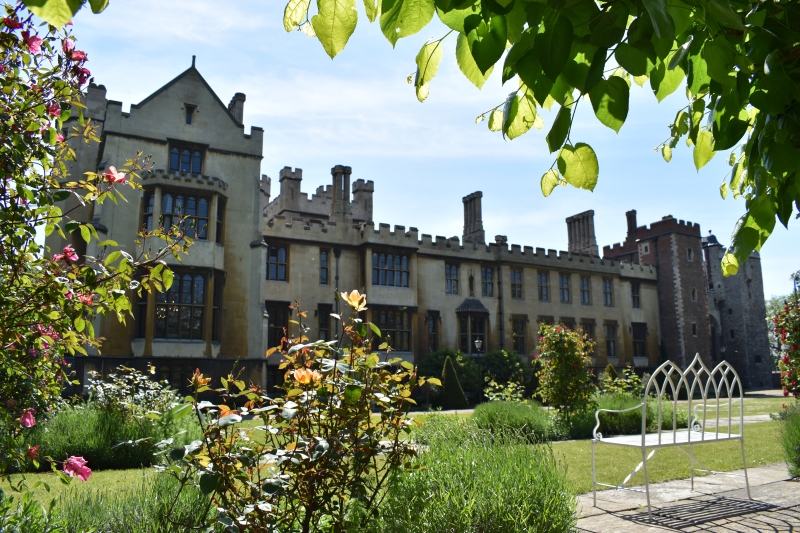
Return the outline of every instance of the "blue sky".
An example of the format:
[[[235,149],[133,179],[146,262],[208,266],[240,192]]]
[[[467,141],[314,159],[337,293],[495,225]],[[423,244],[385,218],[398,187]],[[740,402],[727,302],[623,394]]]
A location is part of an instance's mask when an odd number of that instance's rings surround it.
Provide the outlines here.
[[[369,24],[360,4],[358,28],[344,51],[332,62],[317,40],[298,32],[286,33],[282,25],[284,2],[247,0],[224,3],[198,0],[112,0],[103,15],[80,12],[73,25],[79,48],[86,50],[94,79],[108,88],[108,98],[123,101],[123,108],[140,101],[188,67],[196,54],[198,69],[225,103],[236,91],[247,94],[244,119],[247,132],[252,124],[265,128],[263,173],[275,177],[284,165],[304,169],[304,192],[330,182],[330,168],[338,163],[353,167],[353,177],[375,181],[374,221],[418,227],[420,232],[451,237],[463,233],[462,197],[476,190],[483,191],[484,225],[488,239],[505,234],[510,243],[563,250],[567,247],[566,217],[593,208],[599,246],[625,239],[625,211],[636,208],[640,225],[658,220],[666,214],[700,223],[704,235],[711,229],[722,243],[728,243],[731,230],[745,209],[743,201],[722,200],[717,189],[728,171],[727,154],[720,154],[698,173],[693,167],[691,149],[680,143],[668,165],[653,149],[669,135],[667,126],[686,101],[682,88],[659,105],[649,88],[633,87],[629,117],[619,134],[599,124],[586,101],[579,110],[571,139],[591,144],[600,158],[600,179],[594,193],[559,186],[548,199],[542,196],[538,180],[553,162],[544,139],[553,117],[544,111],[545,126],[510,142],[475,121],[477,115],[499,104],[516,87],[514,79],[501,87],[499,72],[494,73],[480,92],[461,74],[455,62],[455,37],[444,40],[445,57],[425,103],[419,103],[405,77],[415,71],[414,57],[427,39],[444,35],[447,30],[437,22],[392,47],[376,24]],[[766,297],[791,291],[790,273],[800,268],[798,221],[788,231],[780,226],[761,251]]]

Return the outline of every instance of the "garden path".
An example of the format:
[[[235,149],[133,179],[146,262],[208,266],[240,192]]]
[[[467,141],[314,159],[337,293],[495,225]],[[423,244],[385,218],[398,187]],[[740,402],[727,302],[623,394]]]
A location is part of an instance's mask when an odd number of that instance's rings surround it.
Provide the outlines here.
[[[610,490],[598,492],[597,507],[592,507],[592,493],[579,496],[578,507],[578,531],[584,533],[664,533],[673,532],[690,533],[711,532],[718,533],[793,532],[800,531],[800,483],[788,479],[785,464],[779,463],[748,469],[752,500],[747,499],[744,487],[744,478],[721,475],[695,477],[695,491],[690,490],[689,480],[678,480],[650,485],[650,495],[653,506],[653,519],[649,521],[644,492],[616,491]]]

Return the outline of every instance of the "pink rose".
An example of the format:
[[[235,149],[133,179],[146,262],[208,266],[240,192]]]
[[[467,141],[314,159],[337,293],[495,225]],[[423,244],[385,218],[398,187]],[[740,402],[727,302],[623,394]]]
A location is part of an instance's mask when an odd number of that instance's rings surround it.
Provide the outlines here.
[[[59,103],[57,102],[52,102],[47,108],[48,113],[52,116],[55,117],[59,117],[61,114],[61,107]]]
[[[68,54],[68,58],[74,61],[76,61],[81,62],[86,60],[87,56],[86,57],[86,52],[79,50],[73,50]]]
[[[33,461],[38,459],[39,456],[38,451],[39,445],[37,445],[28,448],[27,453],[28,458]]]
[[[83,304],[89,306],[91,306],[93,302],[93,294],[89,293],[90,294],[83,294],[79,295],[79,301]]]
[[[65,140],[64,136],[60,133],[57,133],[57,141],[59,142],[63,142]]]
[[[62,251],[63,255],[67,262],[78,261],[79,258],[71,244],[65,246]]]
[[[118,171],[114,166],[109,166],[107,172],[101,176],[111,183],[125,183],[126,174]]]
[[[23,41],[27,46],[30,52],[35,53],[39,53],[43,40],[35,34],[30,35],[28,31],[23,31],[22,33]]]
[[[28,428],[32,427],[36,425],[36,421],[33,415],[37,411],[31,408],[25,410],[20,417],[20,424],[24,427]]]
[[[76,66],[72,69],[74,74],[78,77],[79,84],[82,85],[86,82],[91,74],[89,70],[83,67]]]
[[[3,18],[3,22],[6,27],[11,30],[18,29],[22,27],[22,23],[20,23],[17,19],[9,17]]]
[[[66,54],[68,55],[74,48],[74,43],[71,39],[66,39],[62,41],[62,51]]]
[[[92,473],[91,469],[86,466],[87,462],[83,457],[70,456],[63,464],[63,471],[71,477],[77,476],[81,481],[87,481]]]

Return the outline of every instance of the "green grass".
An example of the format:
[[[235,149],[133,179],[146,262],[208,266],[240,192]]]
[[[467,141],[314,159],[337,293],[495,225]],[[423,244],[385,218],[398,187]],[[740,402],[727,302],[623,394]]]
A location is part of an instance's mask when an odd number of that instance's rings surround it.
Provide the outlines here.
[[[783,462],[784,458],[781,442],[781,428],[779,422],[765,422],[745,425],[745,449],[748,467]],[[555,442],[553,447],[557,456],[562,463],[567,465],[567,477],[579,494],[592,491],[591,466],[591,440]],[[637,448],[597,444],[596,449],[597,480],[612,484],[621,482],[625,477],[641,460],[641,450]],[[648,481],[652,483],[686,478],[690,476],[689,458],[679,450],[674,448],[661,448],[648,462]],[[740,445],[738,441],[698,445],[694,446],[694,457],[712,470],[721,471],[732,471],[742,468]],[[629,481],[628,486],[643,484],[643,473],[639,472]]]
[[[87,496],[99,490],[111,494],[116,494],[134,490],[147,477],[157,475],[154,469],[128,469],[126,470],[117,470],[95,471],[87,482],[82,482],[75,477],[70,485],[64,485],[53,472],[24,474],[24,478],[26,483],[32,490],[37,500],[46,505],[53,499],[57,499],[64,496],[75,497]],[[15,485],[22,479],[23,475],[14,475],[10,478]],[[0,488],[6,492],[10,492],[7,480],[3,479],[3,483]],[[37,482],[41,484],[37,487],[33,487]]]

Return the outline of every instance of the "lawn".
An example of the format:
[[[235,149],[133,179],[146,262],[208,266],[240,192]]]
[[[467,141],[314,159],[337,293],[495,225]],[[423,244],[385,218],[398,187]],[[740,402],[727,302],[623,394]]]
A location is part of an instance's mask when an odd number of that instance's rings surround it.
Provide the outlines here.
[[[33,490],[40,502],[47,503],[52,499],[68,493],[74,494],[102,492],[117,494],[137,486],[142,477],[155,474],[153,469],[132,469],[94,472],[87,484],[76,480],[69,486],[64,486],[53,473],[27,474],[26,479],[30,487],[38,481],[49,484],[49,493],[42,484]],[[764,422],[745,425],[745,444],[748,466],[752,467],[784,461],[779,438],[780,422]],[[566,465],[568,478],[579,494],[591,491],[591,440],[579,440],[552,443],[553,448],[560,462]],[[596,449],[598,480],[608,483],[618,483],[642,460],[639,449],[599,444]],[[648,463],[649,482],[655,482],[687,478],[690,474],[688,457],[675,448],[666,448],[658,451]],[[722,471],[736,470],[742,468],[739,442],[700,444],[694,448],[695,457],[713,470]],[[641,471],[629,481],[629,486],[644,483]],[[14,476],[14,481],[18,480],[20,476]]]

